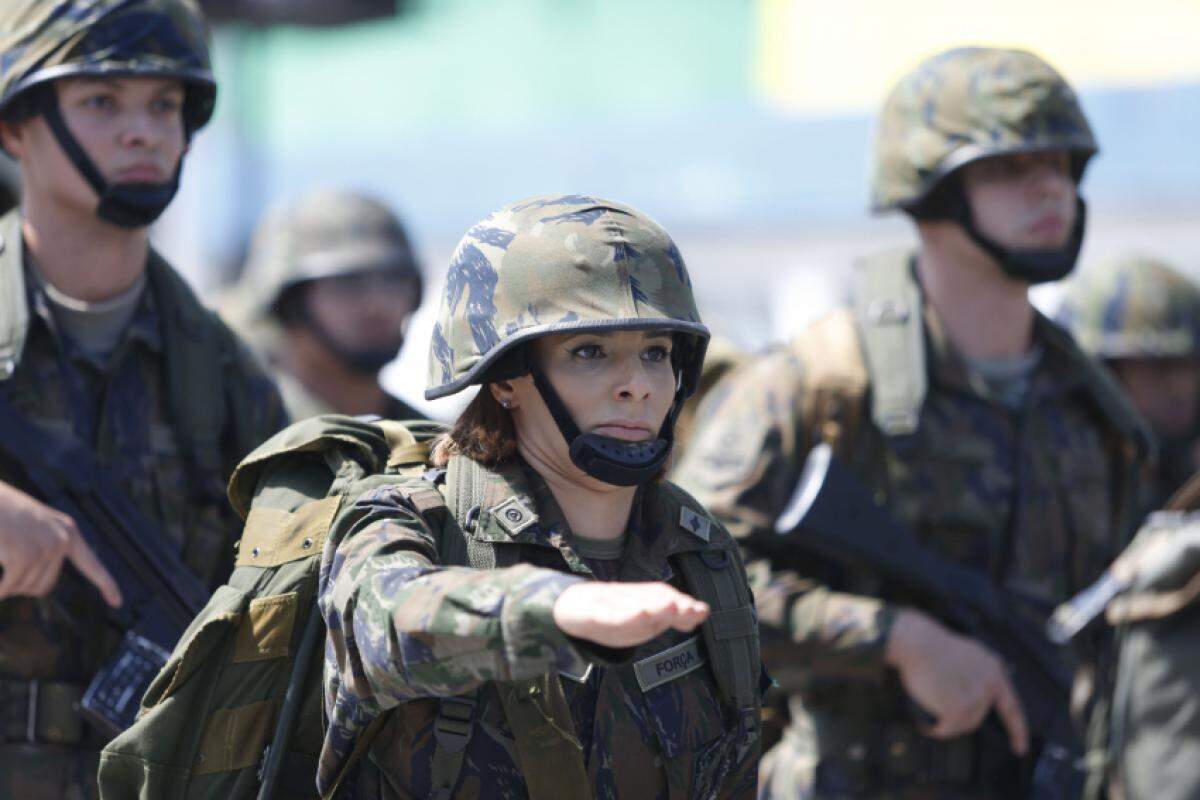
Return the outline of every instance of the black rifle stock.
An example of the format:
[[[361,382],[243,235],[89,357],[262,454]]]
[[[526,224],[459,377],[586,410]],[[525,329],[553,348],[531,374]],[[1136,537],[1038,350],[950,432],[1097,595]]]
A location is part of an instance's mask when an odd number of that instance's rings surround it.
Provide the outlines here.
[[[1041,740],[1040,757],[1034,773],[1034,797],[1076,798],[1083,779],[1077,766],[1083,751],[1069,713],[1072,679],[1057,650],[1038,628],[1023,620],[1014,609],[1021,603],[996,585],[985,573],[953,562],[932,551],[874,501],[859,479],[837,461],[828,445],[821,444],[810,452],[794,495],[775,526],[780,538],[768,551],[801,551],[879,577],[888,590],[898,592],[950,626],[986,644],[1012,668],[1010,674],[1035,742]]]
[[[6,481],[73,518],[84,540],[118,583],[123,597],[122,608],[112,611],[109,618],[125,632],[123,641],[92,681],[82,699],[82,712],[113,735],[132,724],[145,690],[190,622],[206,603],[210,593],[186,567],[168,537],[147,520],[85,447],[44,433],[16,411],[0,391],[0,459]]]

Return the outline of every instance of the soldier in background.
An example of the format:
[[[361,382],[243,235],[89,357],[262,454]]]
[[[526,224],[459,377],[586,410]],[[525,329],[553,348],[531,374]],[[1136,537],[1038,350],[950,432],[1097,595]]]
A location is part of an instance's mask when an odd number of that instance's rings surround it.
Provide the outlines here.
[[[279,395],[232,333],[201,305],[182,279],[148,244],[147,229],[174,197],[187,144],[212,115],[216,87],[210,70],[207,26],[192,0],[5,0],[0,9],[0,144],[20,164],[22,205],[0,221],[0,389],[17,420],[89,451],[206,585],[219,585],[230,572],[239,524],[225,497],[225,483],[238,460],[285,423]],[[82,538],[75,520],[31,497],[6,463],[0,475],[0,798],[82,798],[95,796],[98,755],[108,736],[81,716],[79,703],[85,687],[122,637],[105,612],[122,603],[119,587]],[[36,462],[41,453],[11,454],[19,463]]]
[[[318,190],[267,213],[256,231],[243,275],[224,310],[226,315],[261,352],[274,371],[291,418],[301,419],[325,413],[372,414],[388,419],[422,419],[426,416],[386,391],[379,382],[379,372],[400,353],[408,320],[421,302],[422,280],[413,249],[399,220],[382,202],[355,191]]]
[[[1073,268],[1082,240],[1086,210],[1077,188],[1097,144],[1073,92],[1059,74],[1034,54],[1013,50],[963,47],[932,57],[902,79],[885,101],[877,131],[872,192],[876,210],[903,210],[914,222],[920,248],[868,258],[859,267],[853,305],[819,321],[789,344],[754,360],[716,388],[699,411],[694,439],[673,476],[743,541],[756,591],[767,667],[790,695],[790,727],[764,760],[760,796],[775,798],[1015,798],[1029,795],[1040,749],[1003,662],[987,648],[897,597],[883,595],[878,577],[811,561],[769,562],[764,552],[780,553],[775,524],[796,489],[806,454],[826,442],[892,514],[937,553],[988,575],[1030,603],[1031,622],[1095,578],[1119,551],[1132,526],[1136,481],[1147,446],[1136,416],[1119,391],[1062,329],[1037,313],[1027,298],[1030,285],[1063,277]],[[1071,765],[1049,759],[1042,764],[1070,772]],[[981,726],[993,713],[1001,726]]]
[[[685,402],[678,416],[676,442],[677,452],[682,453],[692,435],[696,412],[701,403],[711,390],[727,375],[734,371],[739,365],[747,360],[748,354],[737,346],[734,342],[721,336],[714,336],[710,341],[706,352],[696,393]]]
[[[1161,261],[1143,255],[1131,254],[1084,270],[1068,283],[1058,321],[1070,330],[1086,353],[1105,362],[1124,388],[1137,412],[1146,420],[1158,440],[1158,468],[1145,487],[1144,511],[1159,509],[1199,467],[1197,441],[1200,436],[1200,288],[1177,271]]]

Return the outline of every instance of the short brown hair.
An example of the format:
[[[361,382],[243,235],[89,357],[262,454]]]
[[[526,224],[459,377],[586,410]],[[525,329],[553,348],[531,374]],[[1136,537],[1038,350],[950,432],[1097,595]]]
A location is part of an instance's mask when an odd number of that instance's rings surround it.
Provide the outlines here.
[[[444,467],[453,455],[463,455],[486,466],[493,467],[513,459],[517,451],[516,432],[510,413],[500,405],[493,395],[489,385],[485,384],[447,432],[441,435],[435,442],[430,459],[434,466]]]

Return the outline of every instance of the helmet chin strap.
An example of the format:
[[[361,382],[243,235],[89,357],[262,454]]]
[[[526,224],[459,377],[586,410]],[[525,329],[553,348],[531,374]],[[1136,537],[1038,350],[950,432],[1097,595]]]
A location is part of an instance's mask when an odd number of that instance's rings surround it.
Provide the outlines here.
[[[681,403],[678,394],[656,438],[648,441],[632,442],[592,433],[582,433],[559,396],[538,364],[530,364],[530,372],[535,385],[566,442],[572,462],[586,474],[607,484],[619,486],[635,486],[648,483],[659,471],[672,451],[675,419]]]
[[[958,221],[973,242],[981,248],[999,264],[1004,272],[1014,279],[1033,285],[1059,280],[1065,277],[1073,270],[1082,246],[1086,224],[1087,206],[1081,197],[1076,197],[1076,216],[1069,240],[1061,248],[1043,249],[1015,249],[1007,248],[987,236],[977,228],[968,200],[960,188],[958,202],[954,204],[956,209],[953,218]]]
[[[397,357],[403,346],[404,341],[403,336],[395,343],[380,347],[356,349],[347,347],[339,342],[308,311],[302,311],[302,323],[322,345],[331,351],[338,360],[355,373],[364,376],[375,376],[388,364]]]
[[[108,183],[72,133],[63,118],[56,94],[52,90],[42,93],[41,112],[62,149],[99,198],[96,213],[98,217],[118,227],[134,229],[148,226],[160,216],[173,199],[178,189],[183,160],[182,156],[171,178],[163,183]]]

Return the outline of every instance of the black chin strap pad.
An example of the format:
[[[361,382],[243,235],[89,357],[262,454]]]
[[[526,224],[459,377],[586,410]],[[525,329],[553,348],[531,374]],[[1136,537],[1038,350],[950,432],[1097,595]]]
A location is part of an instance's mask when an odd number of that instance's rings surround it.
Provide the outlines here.
[[[636,486],[650,481],[661,469],[672,449],[674,421],[679,403],[677,399],[655,439],[638,442],[624,441],[591,433],[582,434],[562,400],[539,366],[535,363],[530,365],[530,373],[535,385],[567,444],[572,462],[588,475],[611,485],[624,486]]]
[[[959,195],[953,218],[958,221],[973,242],[993,258],[1010,277],[1033,285],[1062,279],[1072,271],[1080,253],[1086,227],[1087,207],[1082,197],[1077,196],[1075,221],[1068,242],[1061,248],[1019,250],[1007,248],[988,237],[977,228],[969,203],[960,185],[958,191]]]
[[[40,110],[62,150],[99,197],[96,213],[100,218],[120,227],[135,228],[148,226],[160,216],[173,199],[178,190],[183,161],[181,157],[172,176],[167,182],[156,184],[145,183],[109,184],[68,127],[62,115],[57,96],[51,87],[45,87],[39,100]]]

